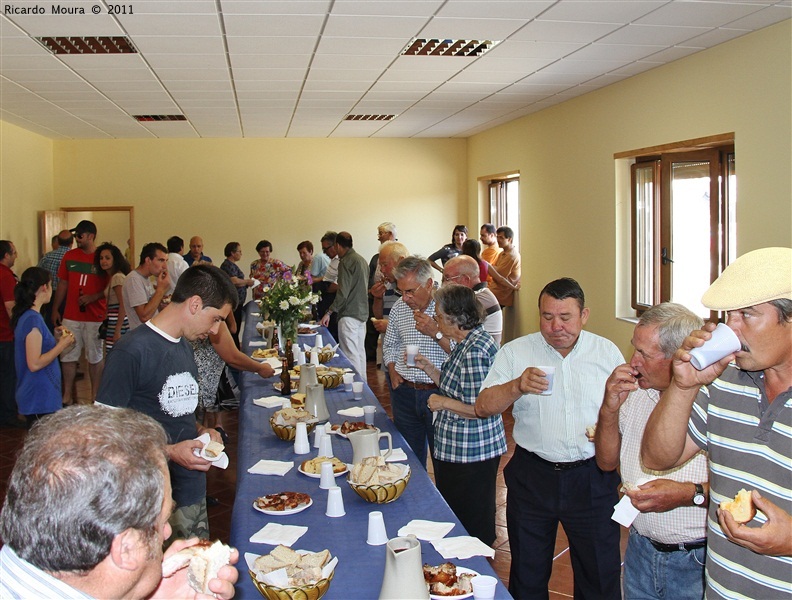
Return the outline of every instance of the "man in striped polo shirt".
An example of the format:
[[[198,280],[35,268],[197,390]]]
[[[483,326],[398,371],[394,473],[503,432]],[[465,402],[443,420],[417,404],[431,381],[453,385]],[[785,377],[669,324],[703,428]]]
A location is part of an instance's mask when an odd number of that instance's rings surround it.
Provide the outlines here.
[[[741,349],[699,372],[691,364],[690,351],[708,341],[715,326],[711,323],[692,333],[674,355],[672,380],[647,424],[641,454],[646,467],[663,470],[684,463],[701,448],[710,453],[710,502],[708,523],[707,598],[789,598],[792,586],[792,248],[766,248],[747,253],[728,267],[706,292],[701,301],[709,309],[727,311],[727,323],[740,340]],[[742,489],[750,490],[758,512],[752,522],[740,526],[729,513],[718,509],[720,502],[731,499]]]

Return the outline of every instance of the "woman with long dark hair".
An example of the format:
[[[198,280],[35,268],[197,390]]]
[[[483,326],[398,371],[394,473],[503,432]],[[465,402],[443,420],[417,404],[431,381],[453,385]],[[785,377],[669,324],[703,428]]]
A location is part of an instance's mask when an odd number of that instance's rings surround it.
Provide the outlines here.
[[[486,287],[489,275],[496,281],[505,286],[509,287],[514,290],[520,290],[520,283],[513,283],[507,278],[502,276],[497,270],[495,266],[484,260],[481,256],[481,245],[478,240],[471,238],[464,241],[462,254],[469,256],[476,260],[479,266],[480,276],[480,280]]]
[[[441,272],[443,271],[443,268],[437,265],[435,261],[440,259],[443,266],[449,260],[457,256],[462,253],[462,248],[464,243],[467,238],[468,230],[465,225],[456,225],[453,230],[451,243],[446,245],[428,257],[428,259],[434,268]]]
[[[15,302],[11,316],[11,326],[14,330],[15,364],[17,379],[16,399],[20,413],[26,416],[29,428],[39,417],[55,412],[61,408],[62,399],[61,388],[61,372],[57,357],[75,342],[74,335],[61,326],[55,328],[55,337],[49,330],[40,314],[41,306],[49,302],[52,296],[51,278],[49,272],[40,267],[31,267],[24,271],[15,290]]]
[[[109,243],[103,243],[95,250],[95,264],[97,271],[105,273],[108,277],[108,284],[104,291],[107,299],[107,310],[105,340],[106,352],[109,353],[121,336],[129,330],[129,324],[126,315],[122,292],[124,280],[131,270],[130,265],[118,247]]]

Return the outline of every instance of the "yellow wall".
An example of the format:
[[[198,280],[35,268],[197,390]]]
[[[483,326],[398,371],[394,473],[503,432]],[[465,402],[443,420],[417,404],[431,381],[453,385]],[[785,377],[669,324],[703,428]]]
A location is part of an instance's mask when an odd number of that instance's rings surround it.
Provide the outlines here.
[[[10,124],[0,121],[0,239],[10,239],[15,245],[19,255],[14,269],[17,274],[21,274],[27,267],[37,264],[39,258],[38,225],[38,212],[53,209],[52,140]]]
[[[55,203],[60,206],[135,205],[136,248],[151,240],[163,241],[176,234],[188,241],[193,234],[204,237],[205,251],[219,265],[226,242],[237,241],[243,245],[243,266],[256,258],[255,245],[262,238],[273,242],[275,256],[291,264],[298,262],[297,243],[308,238],[320,252],[320,236],[329,229],[350,231],[357,250],[367,259],[377,251],[376,228],[383,220],[396,223],[399,237],[411,251],[427,255],[449,241],[451,232],[466,204],[466,140],[273,139],[209,140],[106,140],[55,141],[54,157],[56,186]]]
[[[581,283],[592,311],[588,328],[614,340],[627,355],[633,326],[617,319],[617,289],[629,284],[629,271],[620,270],[617,282],[617,241],[622,245],[626,231],[617,231],[617,187],[621,182],[613,156],[619,152],[734,131],[738,179],[738,254],[769,245],[792,246],[792,192],[790,186],[790,167],[792,163],[791,28],[787,21],[483,133],[468,139],[468,185],[470,206],[477,206],[476,179],[487,174],[520,170],[522,286],[519,296],[520,331],[535,331],[539,325],[535,299],[545,283],[561,276],[572,276]]]

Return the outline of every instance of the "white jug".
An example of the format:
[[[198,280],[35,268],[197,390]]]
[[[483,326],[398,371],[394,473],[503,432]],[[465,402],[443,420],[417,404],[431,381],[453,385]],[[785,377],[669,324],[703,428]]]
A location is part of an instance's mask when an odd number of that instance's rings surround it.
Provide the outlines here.
[[[389,457],[392,452],[392,438],[389,432],[383,432],[373,429],[364,429],[346,434],[352,445],[353,451],[353,464],[357,464],[367,457],[375,457],[380,456],[379,438],[386,437],[388,441],[388,449],[383,458]]]

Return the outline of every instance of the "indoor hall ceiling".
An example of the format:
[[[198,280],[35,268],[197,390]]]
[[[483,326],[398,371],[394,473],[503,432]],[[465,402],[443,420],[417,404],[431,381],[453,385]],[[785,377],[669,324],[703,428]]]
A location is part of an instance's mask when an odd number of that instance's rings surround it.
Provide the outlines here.
[[[789,18],[792,14],[792,0],[189,0],[133,0],[113,5],[105,0],[83,1],[4,0],[0,17],[0,119],[51,138],[430,137],[465,137],[586,93]],[[126,36],[137,54],[52,54],[37,37]],[[493,41],[495,45],[481,56],[401,56],[415,38]],[[137,115],[180,115],[187,120],[137,121]],[[349,115],[395,115],[391,120],[344,120]],[[36,5],[46,14],[24,14]],[[123,14],[108,15],[111,6]],[[52,14],[55,5],[63,14]]]

